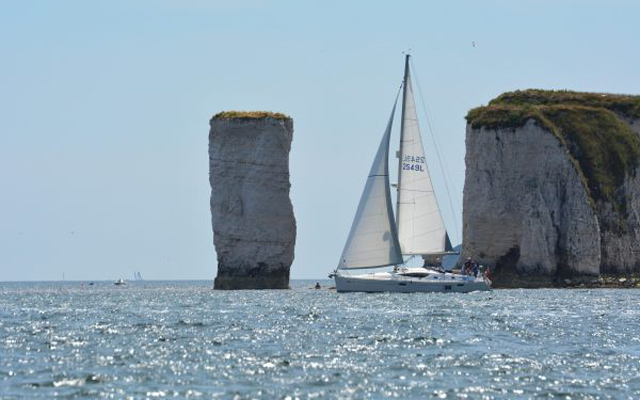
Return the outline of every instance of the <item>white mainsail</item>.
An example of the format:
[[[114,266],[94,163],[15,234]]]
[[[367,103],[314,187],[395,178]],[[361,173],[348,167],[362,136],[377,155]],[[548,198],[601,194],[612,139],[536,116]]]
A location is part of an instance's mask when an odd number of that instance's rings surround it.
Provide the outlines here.
[[[347,269],[370,268],[399,264],[403,262],[394,219],[389,184],[388,161],[390,135],[396,106],[395,103],[392,112],[365,185],[352,226],[339,263],[338,269]]]
[[[397,227],[402,254],[421,255],[442,253],[451,249],[445,226],[438,206],[427,166],[418,123],[414,97],[409,69],[408,55],[406,59],[401,134],[397,206]]]

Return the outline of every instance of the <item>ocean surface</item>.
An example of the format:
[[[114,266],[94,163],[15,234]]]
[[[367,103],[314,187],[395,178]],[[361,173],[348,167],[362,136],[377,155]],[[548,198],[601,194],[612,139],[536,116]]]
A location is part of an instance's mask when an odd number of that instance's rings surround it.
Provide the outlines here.
[[[212,282],[204,281],[142,282],[116,287],[110,282],[85,283],[75,282],[0,283],[0,398],[219,398],[223,399],[400,398],[466,398],[470,399],[547,398],[640,399],[640,290],[500,290],[467,294],[341,294],[326,289],[331,282],[322,280],[323,290],[310,289],[316,281],[293,281],[290,291],[212,291]]]

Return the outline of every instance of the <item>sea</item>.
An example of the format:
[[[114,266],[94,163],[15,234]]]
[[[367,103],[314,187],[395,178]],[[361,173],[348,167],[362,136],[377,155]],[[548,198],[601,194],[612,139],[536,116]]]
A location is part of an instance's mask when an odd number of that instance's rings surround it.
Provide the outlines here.
[[[427,398],[472,399],[556,398],[565,399],[640,399],[640,289],[577,289],[497,290],[465,294],[392,294],[338,293],[330,289],[332,281],[320,281],[321,289],[314,289],[315,281],[293,281],[291,290],[213,291],[211,281],[134,281],[121,288],[110,282],[56,282],[0,283],[0,399],[81,398],[151,399],[164,398],[275,399],[423,399]]]

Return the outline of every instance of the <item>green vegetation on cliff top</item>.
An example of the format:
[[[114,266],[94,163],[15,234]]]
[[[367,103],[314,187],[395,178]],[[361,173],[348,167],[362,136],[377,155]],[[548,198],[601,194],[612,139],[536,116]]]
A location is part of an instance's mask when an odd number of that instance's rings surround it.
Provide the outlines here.
[[[283,120],[290,119],[290,117],[282,113],[273,112],[265,111],[224,111],[218,113],[214,115],[212,119],[254,119],[271,118],[279,120]]]
[[[569,91],[564,90],[560,91],[529,89],[524,91],[507,92],[490,101],[488,106],[483,106],[470,110],[466,117],[467,121],[474,129],[482,127],[494,129],[501,128],[515,128],[523,126],[531,118],[538,120],[540,116],[538,112],[541,107],[551,107],[556,106],[571,107],[569,106],[600,108],[609,110],[628,119],[640,119],[640,96],[597,93],[588,93]]]
[[[623,119],[631,120],[640,119],[640,96],[587,93],[563,91],[525,90],[505,93],[490,102],[488,106],[480,107],[470,110],[466,118],[472,128],[498,129],[522,127],[531,119],[554,135],[564,147],[586,186],[592,199],[610,202],[621,215],[626,215],[626,197],[617,190],[623,185],[626,176],[635,175],[640,159],[640,138]]]
[[[489,105],[507,105],[507,104],[520,106],[529,105],[533,106],[538,105],[572,105],[607,109],[630,119],[640,119],[640,96],[613,94],[580,92],[561,90],[557,91],[529,89],[529,90],[510,92],[505,93],[492,100]]]

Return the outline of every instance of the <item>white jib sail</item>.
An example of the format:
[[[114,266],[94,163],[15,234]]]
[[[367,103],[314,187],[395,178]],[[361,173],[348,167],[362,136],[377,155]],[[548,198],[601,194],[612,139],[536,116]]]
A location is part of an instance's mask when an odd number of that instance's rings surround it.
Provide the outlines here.
[[[398,185],[397,212],[397,225],[399,240],[403,254],[427,254],[440,253],[446,251],[447,236],[446,229],[437,202],[427,166],[418,123],[414,97],[409,70],[408,63],[405,72],[404,106],[403,113]]]
[[[389,184],[388,162],[389,142],[395,107],[395,103],[393,110],[367,179],[348,238],[345,245],[338,267],[340,269],[374,268],[403,263],[402,255],[400,251],[394,219]]]

